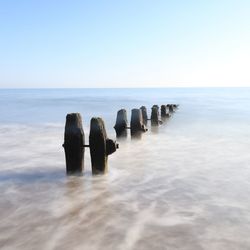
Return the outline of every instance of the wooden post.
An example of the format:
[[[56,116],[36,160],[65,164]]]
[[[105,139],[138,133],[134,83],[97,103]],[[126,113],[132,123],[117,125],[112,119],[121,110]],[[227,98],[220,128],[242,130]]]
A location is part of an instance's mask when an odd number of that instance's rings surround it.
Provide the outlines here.
[[[168,105],[165,105],[166,109],[166,113],[169,118],[170,116],[170,111]]]
[[[178,109],[179,104],[178,106],[178,104],[173,104],[173,106],[174,110]]]
[[[161,105],[161,117],[167,117],[167,114],[166,105]]]
[[[169,112],[172,113],[174,112],[174,109],[172,104],[168,104],[167,107],[169,108]]]
[[[108,155],[112,154],[118,148],[118,144],[112,140],[108,139],[107,136],[105,126],[103,120],[100,118],[93,118],[91,119],[90,130],[89,139],[92,169],[92,173],[95,174],[101,174],[106,172],[107,170],[108,164],[107,166]]]
[[[78,113],[70,113],[72,114],[67,114],[66,119],[64,138],[64,142],[63,146],[65,151],[66,165],[66,171],[68,174],[81,173],[83,169],[84,163],[83,165],[84,157],[84,140],[85,142],[84,132],[82,126],[82,119],[80,114]]]
[[[125,109],[122,109],[117,112],[117,114],[116,123],[114,127],[114,128],[116,132],[117,137],[126,137],[127,135],[127,130],[128,124],[127,117],[127,113]]]
[[[153,105],[153,107],[151,109],[151,125],[154,126],[158,126],[160,124],[159,115],[159,109],[158,105]]]
[[[157,105],[153,105],[152,108],[156,108],[159,112],[159,106]]]
[[[147,113],[147,110],[145,106],[141,106],[140,108],[142,113],[143,122],[146,127],[148,119]]]
[[[146,132],[147,130],[144,124],[143,123],[142,113],[141,109],[132,109],[131,120],[130,124],[131,132],[131,136],[133,136],[141,133],[142,132]]]

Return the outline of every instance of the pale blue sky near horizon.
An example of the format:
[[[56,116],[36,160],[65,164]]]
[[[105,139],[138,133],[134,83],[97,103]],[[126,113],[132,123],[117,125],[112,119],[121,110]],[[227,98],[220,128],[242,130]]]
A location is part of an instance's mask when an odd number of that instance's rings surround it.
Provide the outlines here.
[[[250,0],[245,0],[199,0],[171,0],[128,0],[124,1],[106,0],[82,0],[63,1],[55,0],[10,0],[6,1],[0,0],[0,88],[74,87],[183,87],[250,86],[250,76],[249,72],[250,58]]]

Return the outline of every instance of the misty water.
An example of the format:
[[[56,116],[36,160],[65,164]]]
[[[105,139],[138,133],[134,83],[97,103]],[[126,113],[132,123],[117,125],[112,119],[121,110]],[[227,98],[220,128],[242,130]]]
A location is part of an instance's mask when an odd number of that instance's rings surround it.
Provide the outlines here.
[[[88,250],[105,249],[137,250],[166,249],[202,249],[211,250],[250,249],[250,112],[250,88],[228,88],[183,89],[120,89],[0,90],[0,249],[84,249]],[[131,140],[130,136],[119,142],[119,149],[109,157],[109,169],[107,174],[92,177],[89,150],[85,150],[85,163],[83,176],[66,176],[65,171],[65,160],[62,146],[66,113],[81,112],[86,139],[88,144],[89,124],[92,116],[101,116],[104,120],[109,138],[115,139],[114,125],[117,111],[122,108],[127,109],[129,118],[131,109],[146,105],[149,114],[152,104],[160,104],[175,103],[180,104],[178,111],[166,122],[157,128],[148,127],[149,131],[142,136],[141,140]]]

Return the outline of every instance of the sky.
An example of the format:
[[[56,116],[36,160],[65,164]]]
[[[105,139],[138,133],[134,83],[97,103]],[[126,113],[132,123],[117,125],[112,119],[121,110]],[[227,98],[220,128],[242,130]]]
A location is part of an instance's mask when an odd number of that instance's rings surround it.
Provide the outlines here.
[[[66,0],[0,0],[0,88],[60,88],[75,87],[79,88],[90,87],[215,87],[250,86],[250,0]]]

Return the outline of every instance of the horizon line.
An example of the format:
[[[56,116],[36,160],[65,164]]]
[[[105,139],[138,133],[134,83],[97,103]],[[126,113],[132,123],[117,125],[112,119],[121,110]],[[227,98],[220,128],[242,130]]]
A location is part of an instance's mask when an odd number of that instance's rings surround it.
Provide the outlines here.
[[[184,89],[195,88],[250,88],[250,86],[178,86],[172,87],[174,86],[162,87],[158,86],[154,87],[147,87],[149,86],[141,87],[133,87],[129,86],[131,87],[0,87],[0,90],[25,89],[169,89],[180,88]]]

